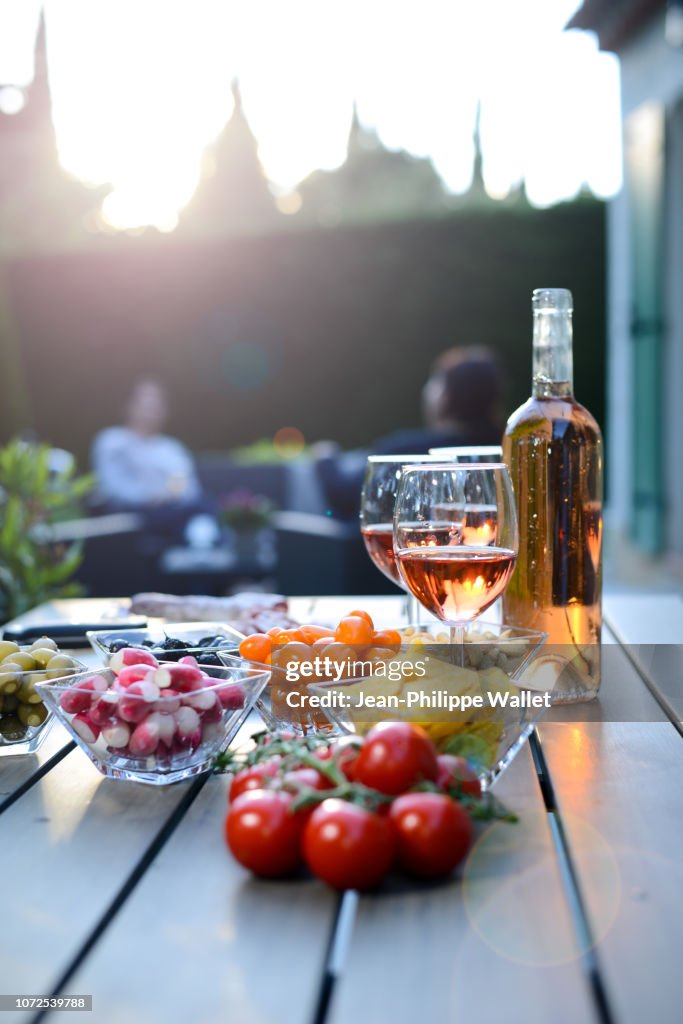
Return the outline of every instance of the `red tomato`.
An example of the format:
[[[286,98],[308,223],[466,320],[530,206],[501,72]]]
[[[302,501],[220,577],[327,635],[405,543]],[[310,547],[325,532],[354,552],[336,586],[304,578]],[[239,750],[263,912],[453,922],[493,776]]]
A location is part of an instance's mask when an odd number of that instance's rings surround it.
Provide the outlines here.
[[[371,729],[366,738],[355,765],[355,780],[390,796],[402,793],[424,780],[436,781],[438,772],[437,755],[434,747],[424,730],[412,723],[398,722],[394,723],[381,723]]]
[[[334,757],[340,769],[348,781],[354,781],[355,764],[361,747],[354,736],[343,736],[330,746],[316,750],[313,755],[323,761],[328,761]]]
[[[240,655],[247,660],[261,663],[265,662],[267,656],[271,655],[271,648],[272,642],[271,638],[264,634],[257,633],[246,637],[240,644],[239,651]]]
[[[397,833],[398,863],[403,870],[422,878],[434,878],[446,876],[466,855],[472,842],[472,823],[462,806],[445,794],[425,793],[405,793],[393,802],[389,815]]]
[[[369,889],[379,884],[393,863],[396,845],[393,825],[388,817],[381,817],[360,807],[339,799],[327,799],[310,815],[303,834],[303,848],[304,858],[312,873],[336,889]]]
[[[279,757],[246,768],[235,774],[231,782],[228,793],[229,802],[235,801],[242,793],[252,790],[264,788],[267,779],[272,779],[277,775],[280,759]]]
[[[361,610],[354,610],[348,613],[348,617],[359,617],[364,619],[370,626],[374,631],[374,623],[372,618],[368,612]]]
[[[360,750],[360,746],[355,737],[349,736],[339,738],[330,748],[330,756],[334,757],[338,765],[342,772],[349,781],[354,781],[356,764]]]
[[[358,647],[366,646],[371,643],[373,635],[373,627],[365,618],[355,615],[351,615],[342,619],[336,629],[336,638],[343,644],[352,645]]]
[[[287,772],[283,777],[283,785],[289,784],[294,792],[298,791],[300,786],[304,786],[321,791],[327,789],[332,788],[332,784],[319,772],[314,768],[303,766]]]
[[[226,841],[235,859],[243,866],[257,875],[264,877],[281,877],[292,873],[301,862],[301,834],[306,817],[291,812],[292,796],[280,791],[258,789],[244,793],[230,806],[225,825]]]
[[[481,785],[477,775],[464,758],[448,754],[441,754],[437,756],[438,766],[438,775],[436,781],[438,786],[443,789],[453,786],[459,788],[462,792],[477,798],[481,796]]]

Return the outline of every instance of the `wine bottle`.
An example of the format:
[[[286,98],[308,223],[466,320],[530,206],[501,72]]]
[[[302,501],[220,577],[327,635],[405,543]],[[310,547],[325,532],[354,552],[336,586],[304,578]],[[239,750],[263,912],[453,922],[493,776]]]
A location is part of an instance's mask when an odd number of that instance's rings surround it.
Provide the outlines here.
[[[518,513],[520,542],[515,569],[503,599],[504,621],[517,626],[544,630],[548,635],[546,651],[551,652],[557,671],[552,700],[560,703],[593,699],[600,684],[602,493],[603,460],[601,431],[593,416],[573,398],[572,293],[564,289],[536,289],[533,294],[533,385],[531,398],[510,416],[503,436],[503,458],[511,473]]]

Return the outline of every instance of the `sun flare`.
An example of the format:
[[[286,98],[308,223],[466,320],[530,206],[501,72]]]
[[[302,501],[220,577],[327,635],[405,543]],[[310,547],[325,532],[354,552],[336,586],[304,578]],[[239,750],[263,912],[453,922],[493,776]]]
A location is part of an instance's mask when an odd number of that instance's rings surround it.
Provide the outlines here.
[[[285,201],[301,180],[317,168],[332,169],[343,163],[354,100],[362,122],[375,128],[384,146],[431,158],[447,189],[462,193],[471,181],[474,118],[480,100],[485,183],[492,196],[503,196],[524,178],[530,200],[540,206],[575,196],[585,184],[601,197],[613,194],[620,186],[619,83],[617,59],[599,51],[592,35],[561,30],[577,5],[575,0],[526,0],[514,5],[496,0],[423,0],[418,19],[409,0],[346,0],[289,0],[144,0],[45,0],[50,85],[60,162],[68,172],[89,183],[112,185],[101,214],[113,229],[153,224],[161,230],[172,230],[200,180],[202,153],[221,131],[232,112],[231,80],[239,78],[245,113],[259,144],[259,157],[274,194]],[[22,86],[32,77],[31,53],[40,7],[38,0],[6,0],[0,13],[0,81]]]

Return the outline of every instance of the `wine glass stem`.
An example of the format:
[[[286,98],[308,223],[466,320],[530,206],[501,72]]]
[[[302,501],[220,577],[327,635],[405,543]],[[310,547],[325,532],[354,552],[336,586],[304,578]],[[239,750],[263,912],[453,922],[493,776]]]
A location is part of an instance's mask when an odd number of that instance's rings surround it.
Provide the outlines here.
[[[422,607],[417,598],[410,592],[407,593],[407,614],[409,625],[412,626],[417,627],[419,624]]]
[[[459,623],[450,627],[451,658],[452,664],[464,667],[464,641],[465,633],[463,624]]]

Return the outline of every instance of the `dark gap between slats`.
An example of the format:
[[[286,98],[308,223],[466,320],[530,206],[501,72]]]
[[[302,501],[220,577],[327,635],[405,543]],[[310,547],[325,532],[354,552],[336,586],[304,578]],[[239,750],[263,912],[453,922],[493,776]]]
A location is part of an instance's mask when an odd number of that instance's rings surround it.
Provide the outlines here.
[[[169,840],[211,775],[209,771],[195,780],[167,820],[146,849],[138,862],[84,942],[54,986],[48,996],[57,997],[62,993],[106,929],[110,925],[165,844]],[[31,1018],[31,1024],[39,1024],[53,1011],[44,1008]]]
[[[631,651],[631,645],[627,644],[618,630],[607,619],[605,623],[618,642],[621,649],[647,689],[678,733],[683,737],[683,724],[679,720],[675,710],[668,700],[660,691],[656,683],[634,657]]]
[[[38,782],[69,753],[75,749],[76,745],[74,741],[70,741],[41,766],[33,774],[11,793],[0,804],[0,815],[10,807],[22,796],[27,792]]]
[[[611,1009],[602,975],[598,956],[595,947],[592,930],[567,836],[556,800],[552,782],[538,732],[534,730],[529,739],[530,746],[541,792],[548,817],[553,844],[558,858],[561,878],[574,928],[582,951],[581,962],[589,987],[599,1021],[603,1024],[615,1024],[615,1019]]]
[[[329,1011],[336,984],[339,977],[346,950],[341,946],[346,944],[346,931],[353,926],[358,896],[356,892],[348,891],[339,896],[330,932],[323,963],[323,971],[313,1014],[311,1024],[325,1024]]]

